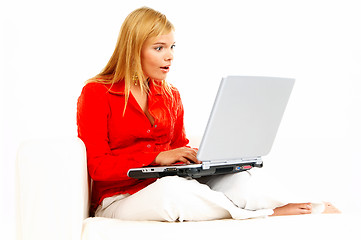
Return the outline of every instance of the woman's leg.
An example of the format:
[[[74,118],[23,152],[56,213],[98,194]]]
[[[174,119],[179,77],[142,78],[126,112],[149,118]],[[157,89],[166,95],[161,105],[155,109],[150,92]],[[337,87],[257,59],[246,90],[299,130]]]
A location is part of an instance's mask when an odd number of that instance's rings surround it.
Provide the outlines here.
[[[234,174],[221,175],[210,177],[206,183],[213,190],[222,192],[237,206],[248,210],[271,209],[275,211],[274,215],[292,215],[312,213],[320,213],[324,211],[324,204],[321,202],[305,203],[297,201],[292,201],[278,197],[276,197],[276,192],[270,190],[264,187],[265,183],[265,179],[261,180],[254,177],[255,173],[254,169]],[[290,196],[288,199],[292,199]],[[294,202],[296,203],[289,203]]]
[[[206,184],[213,190],[217,191],[222,192],[236,205],[241,208],[249,210],[269,209],[273,209],[280,206],[284,205],[285,203],[281,201],[275,199],[265,194],[263,189],[257,181],[253,176],[253,171],[244,171],[239,173],[213,176],[207,180]]]
[[[208,186],[201,184],[197,181],[178,177],[165,177],[158,180],[154,183],[134,194],[123,199],[114,202],[104,209],[98,210],[96,216],[116,218],[123,220],[144,220],[167,221],[184,221],[188,220],[192,221],[221,219],[228,218],[242,219],[256,217],[271,215],[273,210],[249,211],[239,208],[232,203],[223,193],[211,190]]]

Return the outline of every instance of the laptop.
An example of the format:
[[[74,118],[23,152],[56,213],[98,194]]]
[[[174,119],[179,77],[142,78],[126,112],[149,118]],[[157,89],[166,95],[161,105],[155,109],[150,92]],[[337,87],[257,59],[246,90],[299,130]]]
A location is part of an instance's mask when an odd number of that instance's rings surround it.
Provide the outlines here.
[[[204,176],[235,173],[248,170],[255,167],[259,168],[263,166],[263,162],[262,157],[268,154],[271,149],[295,81],[294,79],[289,78],[246,76],[229,76],[222,79],[197,154],[197,158],[203,163],[186,165],[186,164],[167,166],[150,166],[131,169],[127,172],[129,177],[138,179],[155,178],[177,175],[183,177],[199,178]]]

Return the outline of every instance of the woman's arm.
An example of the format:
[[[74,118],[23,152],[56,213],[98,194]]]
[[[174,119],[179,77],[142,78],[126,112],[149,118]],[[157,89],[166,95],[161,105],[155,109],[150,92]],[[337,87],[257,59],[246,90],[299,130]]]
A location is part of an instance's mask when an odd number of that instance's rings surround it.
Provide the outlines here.
[[[202,163],[196,158],[197,150],[191,148],[186,145],[190,142],[186,137],[184,125],[184,110],[182,102],[178,90],[175,89],[173,92],[173,104],[172,109],[175,109],[175,119],[176,119],[174,127],[174,133],[171,142],[170,146],[172,150],[162,152],[155,158],[154,163],[160,165],[169,165],[173,164],[177,162],[183,162],[187,164],[194,163]]]
[[[95,83],[90,83],[85,86],[78,100],[77,111],[78,136],[82,139],[86,146],[87,150],[87,154],[88,170],[91,178],[97,181],[116,181],[129,179],[127,173],[130,168],[137,168],[151,164],[159,153],[160,152],[143,152],[129,153],[113,155],[109,146],[108,129],[108,119],[110,112],[110,108],[107,96],[107,88],[101,84]]]

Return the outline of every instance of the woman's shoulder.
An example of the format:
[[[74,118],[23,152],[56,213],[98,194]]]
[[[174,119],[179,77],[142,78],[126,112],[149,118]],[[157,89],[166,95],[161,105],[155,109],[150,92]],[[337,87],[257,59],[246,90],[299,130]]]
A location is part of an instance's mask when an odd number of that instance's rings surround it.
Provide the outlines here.
[[[171,99],[174,109],[178,109],[179,106],[182,106],[182,103],[180,91],[174,85],[170,84],[168,85],[169,87],[170,95],[168,94],[165,95],[171,98],[168,99]]]
[[[88,101],[92,101],[96,99],[102,99],[106,98],[107,91],[108,91],[104,84],[96,82],[87,82],[83,87],[80,95],[78,99],[79,102]]]
[[[168,86],[169,84],[169,88],[173,96],[175,96],[179,98],[180,98],[180,93],[178,89],[179,88],[177,88],[172,84],[169,83]]]
[[[82,92],[83,93],[96,93],[100,94],[101,93],[105,93],[109,91],[109,87],[108,84],[100,83],[102,82],[92,81],[87,81],[83,87]]]

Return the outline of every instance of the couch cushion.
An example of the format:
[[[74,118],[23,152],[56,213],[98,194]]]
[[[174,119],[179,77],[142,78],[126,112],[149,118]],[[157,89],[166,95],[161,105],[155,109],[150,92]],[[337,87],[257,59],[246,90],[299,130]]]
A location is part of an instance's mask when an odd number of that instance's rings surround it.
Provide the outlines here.
[[[305,240],[310,239],[361,239],[359,227],[360,217],[355,215],[337,214],[313,214],[309,215],[271,217],[243,220],[233,220],[229,219],[223,220],[192,222],[176,222],[172,223],[168,222],[134,221],[122,221],[114,219],[100,218],[99,217],[85,219],[83,225],[83,240],[92,240],[135,239],[169,239],[173,240],[182,239],[250,239],[301,239]]]

